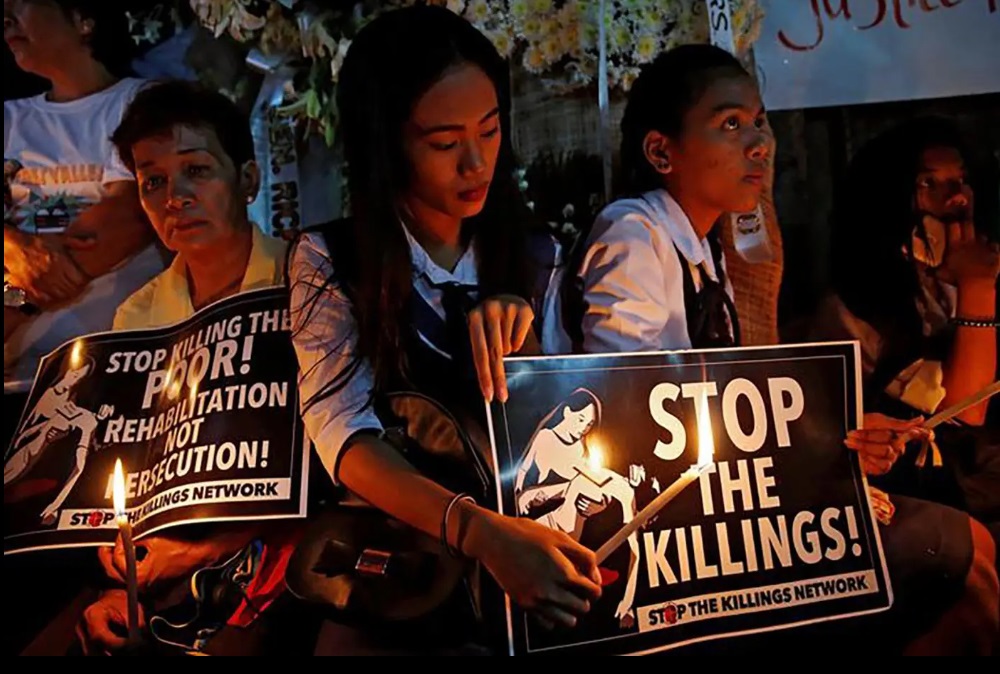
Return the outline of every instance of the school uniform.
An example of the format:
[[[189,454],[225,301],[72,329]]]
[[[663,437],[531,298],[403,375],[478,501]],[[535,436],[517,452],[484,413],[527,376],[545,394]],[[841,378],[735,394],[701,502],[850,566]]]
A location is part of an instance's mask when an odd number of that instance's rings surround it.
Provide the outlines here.
[[[412,267],[412,290],[406,316],[410,329],[406,341],[408,372],[389,384],[389,390],[377,390],[371,363],[357,359],[358,333],[351,300],[337,279],[331,249],[339,244],[318,233],[307,234],[297,243],[291,258],[290,273],[293,340],[300,363],[300,390],[304,423],[326,474],[339,486],[338,469],[344,448],[359,434],[381,435],[386,429],[387,416],[383,395],[397,391],[416,392],[432,398],[465,423],[484,423],[485,409],[473,366],[467,315],[481,300],[476,249],[471,244],[451,271],[437,265],[404,226]],[[458,599],[430,618],[389,635],[350,624],[326,623],[320,637],[317,653],[345,655],[481,652],[468,644],[490,638],[482,633],[471,614],[463,614]],[[535,334],[543,348],[559,339],[558,304],[552,281],[561,250],[550,236],[533,236],[528,250],[537,270],[532,303],[536,315]],[[320,395],[350,367],[353,374],[335,394]],[[359,506],[357,498],[342,492],[342,505]],[[457,619],[466,628],[453,629]]]
[[[684,211],[666,190],[655,190],[637,198],[615,201],[600,214],[590,235],[578,275],[579,325],[566,325],[566,333],[577,334],[577,343],[588,353],[640,352],[740,346],[739,321],[733,301],[733,290],[725,275],[725,255],[711,233],[706,239],[699,238]],[[750,639],[730,640],[696,648],[713,652],[759,650],[770,643],[785,644],[791,639],[824,641],[832,635],[842,635],[856,643],[870,637],[865,647],[895,650],[922,634],[961,596],[973,553],[968,517],[955,509],[915,499],[892,497],[897,510],[891,525],[880,527],[896,604],[888,613]]]
[[[677,201],[666,190],[654,190],[638,197],[614,202],[599,215],[587,241],[585,254],[578,275],[582,301],[580,347],[587,353],[634,352],[734,346],[740,342],[739,326],[731,286],[725,272],[725,255],[715,234],[701,239]]]

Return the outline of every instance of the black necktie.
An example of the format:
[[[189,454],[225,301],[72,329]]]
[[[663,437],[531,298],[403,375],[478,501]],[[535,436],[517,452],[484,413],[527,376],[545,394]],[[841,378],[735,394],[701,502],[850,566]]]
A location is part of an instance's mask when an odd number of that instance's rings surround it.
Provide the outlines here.
[[[465,285],[454,282],[450,282],[433,286],[442,292],[442,304],[445,314],[445,331],[447,342],[447,352],[451,355],[456,366],[461,373],[472,366],[471,342],[468,324],[468,314],[475,305],[475,294],[478,289],[476,285]]]

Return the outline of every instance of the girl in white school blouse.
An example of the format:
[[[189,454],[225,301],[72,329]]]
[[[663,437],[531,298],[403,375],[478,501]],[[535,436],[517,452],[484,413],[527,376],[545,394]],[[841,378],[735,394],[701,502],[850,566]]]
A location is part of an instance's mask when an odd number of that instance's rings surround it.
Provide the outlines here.
[[[568,302],[567,329],[583,352],[649,351],[740,346],[739,321],[725,273],[725,259],[714,228],[725,212],[748,212],[758,207],[775,144],[757,85],[733,55],[708,45],[688,45],[665,53],[644,69],[631,91],[623,122],[622,162],[629,196],[610,205],[598,218],[586,244],[578,275],[576,300]],[[829,638],[831,629],[847,629],[853,641],[867,634],[879,636],[873,645],[914,653],[988,653],[997,630],[997,585],[994,544],[986,528],[960,511],[923,501],[894,497],[895,516],[881,529],[895,597],[894,609],[882,615],[822,629],[819,639]],[[859,455],[868,474],[886,473],[908,442],[924,435],[917,420],[907,423],[869,414],[865,431],[852,432],[846,444]]]

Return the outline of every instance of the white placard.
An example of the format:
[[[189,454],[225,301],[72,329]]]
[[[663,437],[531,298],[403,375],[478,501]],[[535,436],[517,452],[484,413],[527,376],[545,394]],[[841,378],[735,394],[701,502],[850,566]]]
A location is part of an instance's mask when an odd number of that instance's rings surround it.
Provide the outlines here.
[[[766,13],[762,34],[755,47],[756,61],[762,75],[763,94],[770,110],[831,106],[982,94],[1000,92],[1000,0],[762,0]]]

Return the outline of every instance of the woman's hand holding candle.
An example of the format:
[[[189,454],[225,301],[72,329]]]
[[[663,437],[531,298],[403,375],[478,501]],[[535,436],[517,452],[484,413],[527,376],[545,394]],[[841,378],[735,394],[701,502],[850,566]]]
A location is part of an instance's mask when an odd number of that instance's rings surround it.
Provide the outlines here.
[[[256,536],[256,526],[229,525],[235,529],[202,541],[190,541],[159,536],[150,536],[137,543],[137,580],[140,593],[144,594],[157,593],[165,588],[169,589],[178,581],[185,581],[195,572],[203,568],[214,565],[244,548]],[[120,537],[114,548],[101,549],[98,556],[108,577],[120,582],[125,582],[126,556]]]
[[[909,421],[902,421],[879,414],[866,414],[864,418],[864,429],[850,432],[844,444],[850,449],[858,453],[862,468],[867,475],[881,475],[889,472],[897,460],[905,451],[908,444],[912,441],[933,439],[933,432],[923,427],[924,419],[920,417]]]
[[[138,596],[136,551],[134,544],[132,528],[126,505],[127,492],[126,487],[125,474],[122,462],[119,458],[116,462],[112,479],[113,483],[113,505],[119,529],[117,544],[121,546],[124,552],[125,563],[124,567],[125,571],[124,575],[127,594],[127,614],[128,642],[134,645],[138,644],[141,632],[140,627],[140,609]]]

